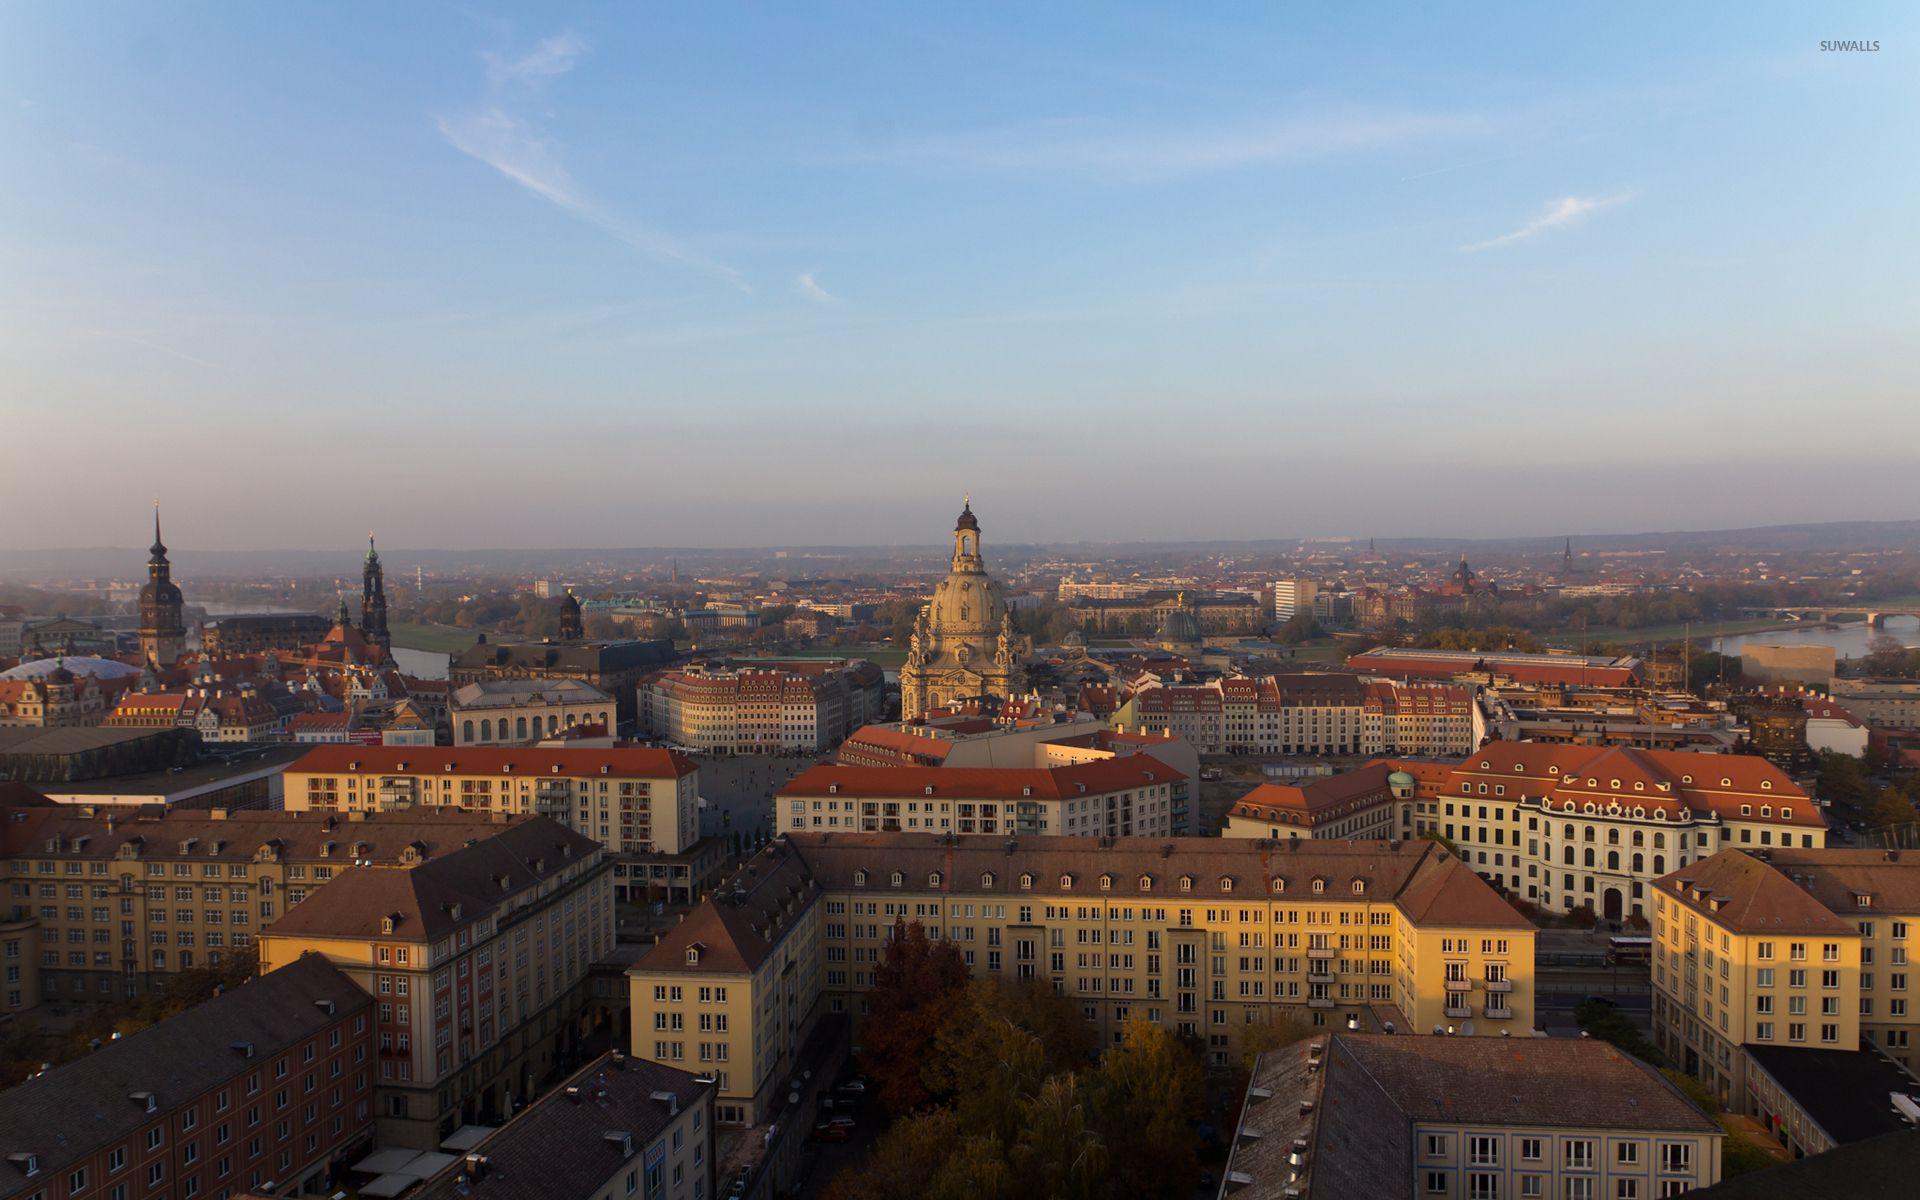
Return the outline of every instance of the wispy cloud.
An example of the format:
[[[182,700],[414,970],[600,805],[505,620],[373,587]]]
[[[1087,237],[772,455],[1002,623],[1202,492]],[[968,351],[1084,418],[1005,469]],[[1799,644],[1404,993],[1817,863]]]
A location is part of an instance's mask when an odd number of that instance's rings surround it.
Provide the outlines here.
[[[122,342],[139,347],[182,361],[205,367],[217,369],[217,364],[205,359],[146,338],[122,332],[103,330],[87,330],[91,336]]]
[[[829,292],[817,282],[815,272],[810,271],[799,274],[796,280],[796,287],[802,297],[817,304],[829,305],[840,303],[840,298]]]
[[[879,156],[936,168],[990,172],[1062,171],[1109,176],[1134,181],[1317,159],[1472,132],[1484,127],[1479,117],[1449,114],[1345,112],[1294,116],[1217,128],[1124,128],[1103,120],[1061,119],[1013,128],[917,138],[880,149]]]
[[[514,83],[537,83],[568,73],[590,48],[584,40],[570,32],[562,32],[543,39],[530,51],[517,57],[492,53],[482,53],[482,59],[486,63],[490,85],[497,88]]]
[[[1550,202],[1541,214],[1512,231],[1494,238],[1460,247],[1462,252],[1476,252],[1503,247],[1530,239],[1540,234],[1577,225],[1593,212],[1625,202],[1631,197],[1625,193],[1602,197],[1564,197]]]
[[[582,190],[561,161],[558,144],[544,129],[516,111],[516,93],[538,92],[549,81],[567,73],[589,49],[585,42],[568,32],[543,39],[534,49],[520,56],[482,54],[488,70],[490,102],[461,113],[435,117],[438,130],[454,149],[484,164],[564,212],[649,257],[700,271],[750,292],[742,272],[702,254],[666,232],[614,215]]]

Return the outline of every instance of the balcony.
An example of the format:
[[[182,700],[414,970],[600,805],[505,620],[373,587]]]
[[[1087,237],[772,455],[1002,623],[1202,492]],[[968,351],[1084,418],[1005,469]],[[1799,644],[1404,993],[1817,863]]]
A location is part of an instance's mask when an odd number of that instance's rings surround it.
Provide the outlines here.
[[[1500,1007],[1488,1006],[1483,1010],[1483,1014],[1487,1019],[1502,1020],[1509,1020],[1513,1018],[1514,1014],[1512,1009],[1504,1006]]]
[[[1512,992],[1513,986],[1512,981],[1507,979],[1488,979],[1483,982],[1484,989],[1490,994],[1503,994]]]
[[[1335,1002],[1332,998],[1318,997],[1308,998],[1307,1004],[1310,1009],[1321,1010],[1332,1010],[1335,1006]]]
[[[1450,993],[1463,993],[1470,992],[1474,986],[1471,980],[1463,978],[1447,978],[1443,981],[1445,990]]]
[[[1305,977],[1308,983],[1331,984],[1335,982],[1335,976],[1331,971],[1320,969],[1310,969]]]
[[[1333,947],[1317,947],[1311,946],[1306,949],[1306,956],[1311,960],[1330,960],[1335,958],[1338,952]]]
[[[1471,1017],[1473,1011],[1471,1005],[1465,1004],[1456,1004],[1448,1003],[1443,1010],[1445,1016],[1451,1019],[1465,1019]]]

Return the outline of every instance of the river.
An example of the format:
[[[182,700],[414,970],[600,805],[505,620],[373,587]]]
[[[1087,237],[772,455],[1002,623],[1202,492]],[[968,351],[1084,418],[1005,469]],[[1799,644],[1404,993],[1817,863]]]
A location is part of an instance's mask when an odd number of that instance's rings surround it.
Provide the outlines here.
[[[1845,623],[1829,628],[1813,624],[1803,629],[1791,629],[1713,638],[1709,644],[1711,649],[1722,654],[1737,655],[1741,647],[1748,644],[1781,645],[1816,645],[1833,647],[1840,658],[1862,657],[1869,653],[1871,640],[1881,636],[1891,637],[1911,646],[1920,640],[1920,621],[1912,617],[1888,617],[1884,629],[1872,629],[1864,621]]]

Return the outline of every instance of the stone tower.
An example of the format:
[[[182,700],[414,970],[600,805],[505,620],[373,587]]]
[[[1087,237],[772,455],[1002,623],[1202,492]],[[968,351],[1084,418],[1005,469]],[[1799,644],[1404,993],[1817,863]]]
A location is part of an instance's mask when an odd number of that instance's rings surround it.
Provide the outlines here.
[[[1017,662],[1025,644],[1016,633],[1000,586],[986,572],[981,551],[980,527],[967,502],[956,524],[950,572],[918,615],[907,658],[900,675],[903,719],[914,719],[934,708],[985,696],[1007,701],[1021,689],[1024,674]]]
[[[142,657],[160,667],[172,667],[184,652],[185,638],[182,592],[171,580],[167,549],[162,540],[158,504],[154,514],[154,537],[148,565],[149,579],[141,590],[139,600],[140,619],[139,640]]]
[[[368,549],[363,566],[363,591],[361,607],[362,618],[361,629],[363,636],[370,645],[377,645],[383,653],[391,654],[391,638],[389,633],[383,567],[374,543],[374,537],[370,532]]]

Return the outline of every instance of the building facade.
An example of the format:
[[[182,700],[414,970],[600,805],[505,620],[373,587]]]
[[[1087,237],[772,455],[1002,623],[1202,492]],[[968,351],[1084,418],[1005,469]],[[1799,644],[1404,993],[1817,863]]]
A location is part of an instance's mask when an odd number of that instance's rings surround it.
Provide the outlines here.
[[[321,955],[375,1001],[376,1131],[381,1144],[433,1150],[462,1123],[495,1123],[538,1093],[540,1079],[578,1050],[586,1034],[588,968],[614,948],[611,860],[598,844],[548,819],[511,823],[494,836],[418,864],[361,866],[346,872],[264,929],[257,944],[263,973],[310,954]]]
[[[1866,1052],[1872,1047],[1911,1072],[1920,1036],[1920,980],[1911,975],[1920,927],[1920,862],[1897,851],[1799,848],[1767,850],[1729,849],[1666,874],[1655,884],[1653,987],[1655,1043],[1678,1063],[1710,1084],[1723,1102],[1745,1113],[1760,1112],[1745,1045]]]
[[[367,1146],[372,1134],[373,1002],[323,959],[300,959],[0,1093],[0,1198],[7,1200],[129,1200],[229,1200],[236,1196],[323,1194],[345,1164]]]
[[[882,669],[865,660],[812,662],[799,660],[753,664],[701,663],[649,676],[639,685],[636,702],[638,731],[644,736],[711,754],[821,752],[832,748],[858,728],[886,717],[886,683]]]
[[[272,811],[60,806],[0,806],[0,877],[6,881],[0,914],[9,929],[3,961],[32,969],[6,986],[20,985],[22,1009],[41,1003],[105,1002],[146,993],[180,971],[221,965],[229,954],[251,955],[260,930],[356,863],[421,863],[509,827],[490,816],[464,813],[302,814]]]
[[[776,833],[812,831],[917,832],[1027,836],[1042,835],[1117,837],[1168,835],[1174,832],[1175,797],[1188,783],[1181,774],[1145,753],[1040,768],[864,767],[820,765],[793,777],[775,796]]]
[[[328,745],[316,747],[286,768],[284,790],[287,811],[344,813],[464,810],[508,816],[541,815],[556,818],[616,854],[680,854],[698,841],[698,769],[693,760],[677,752],[643,747],[575,748],[538,747],[488,748],[385,747]]]
[[[902,718],[910,719],[954,702],[983,697],[1009,700],[1023,688],[1024,673],[1018,661],[1024,644],[1016,633],[1000,585],[987,574],[982,554],[980,526],[966,503],[954,529],[954,548],[949,575],[937,585],[932,599],[920,610],[900,677]]]
[[[609,737],[618,729],[617,703],[612,696],[589,684],[573,679],[496,679],[465,683],[455,688],[449,699],[449,717],[455,747],[524,744],[559,735],[583,725],[599,725]]]
[[[981,979],[1040,980],[1074,999],[1104,1045],[1116,1041],[1129,1018],[1142,1017],[1204,1041],[1214,1065],[1229,1062],[1248,1026],[1284,1015],[1312,1023],[1492,1035],[1532,1030],[1534,928],[1444,848],[1428,842],[1270,843],[1224,839],[943,838],[936,835],[806,833],[777,839],[655,945],[632,970],[634,1052],[665,1062],[728,1063],[720,1091],[724,1118],[754,1122],[818,1010],[860,1017],[878,965],[897,927],[915,921],[959,950],[970,972]]]

